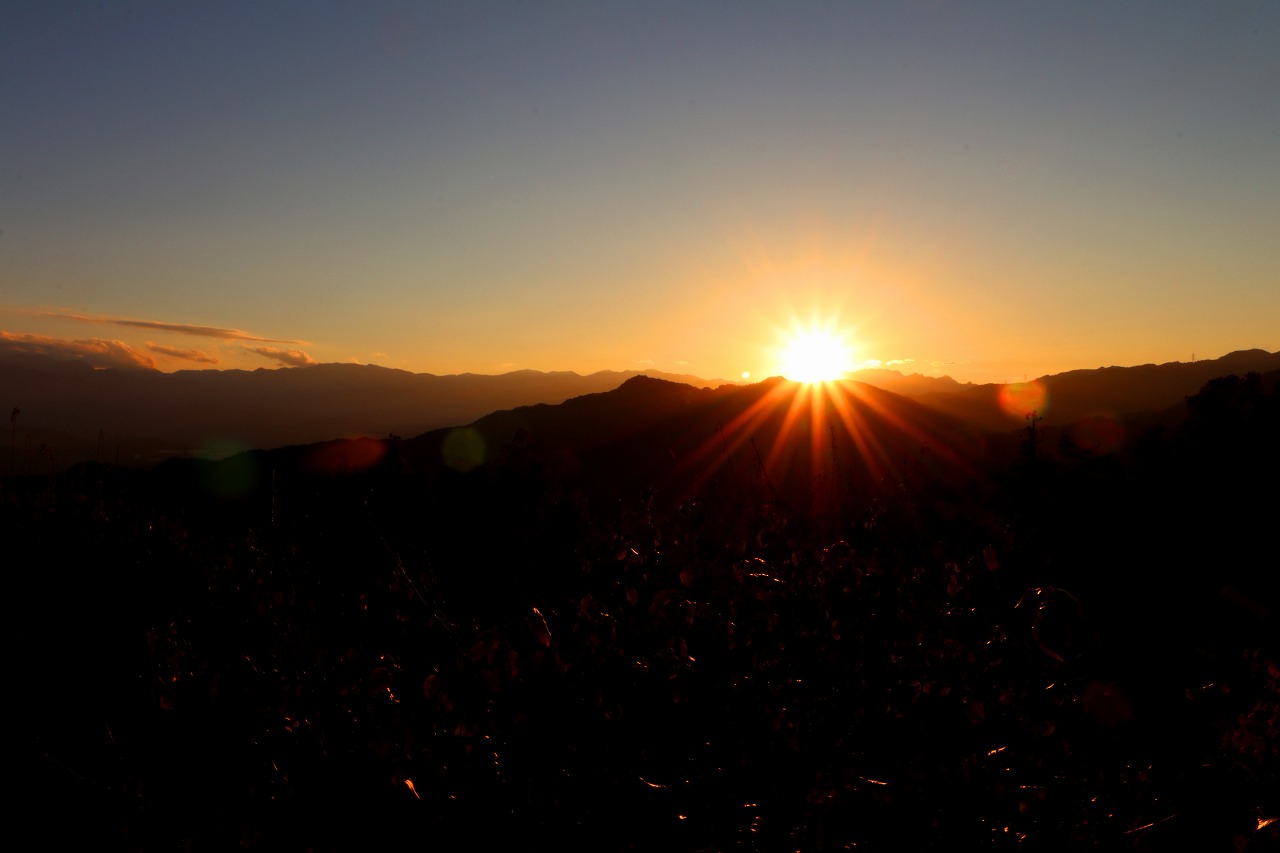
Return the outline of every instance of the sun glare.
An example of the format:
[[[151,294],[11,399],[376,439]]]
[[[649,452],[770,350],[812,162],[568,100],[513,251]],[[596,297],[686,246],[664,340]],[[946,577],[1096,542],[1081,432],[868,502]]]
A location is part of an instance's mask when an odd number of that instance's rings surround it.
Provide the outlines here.
[[[852,368],[852,355],[851,348],[845,337],[830,329],[812,325],[795,329],[787,335],[781,348],[779,370],[782,376],[793,381],[805,383],[827,382],[843,378]]]

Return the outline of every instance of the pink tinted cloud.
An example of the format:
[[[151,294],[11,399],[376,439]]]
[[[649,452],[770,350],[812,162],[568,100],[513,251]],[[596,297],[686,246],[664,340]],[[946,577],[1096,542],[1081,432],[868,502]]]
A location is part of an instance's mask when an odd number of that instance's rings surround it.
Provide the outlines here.
[[[179,348],[146,341],[146,346],[151,351],[169,358],[189,361],[198,363],[213,364],[219,363],[219,359],[201,350]]]
[[[307,366],[319,363],[308,354],[300,350],[294,349],[282,349],[271,347],[250,347],[246,346],[245,349],[288,366]]]
[[[171,332],[230,341],[234,340],[267,343],[296,344],[307,345],[306,341],[286,339],[275,339],[256,335],[236,329],[108,316],[49,311],[33,311],[33,315],[88,323],[116,325],[145,329]]]
[[[99,368],[113,367],[118,368],[153,369],[157,367],[155,359],[119,340],[92,339],[70,340],[31,334],[12,333],[0,330],[0,350],[11,352],[44,356],[64,360],[78,360]]]

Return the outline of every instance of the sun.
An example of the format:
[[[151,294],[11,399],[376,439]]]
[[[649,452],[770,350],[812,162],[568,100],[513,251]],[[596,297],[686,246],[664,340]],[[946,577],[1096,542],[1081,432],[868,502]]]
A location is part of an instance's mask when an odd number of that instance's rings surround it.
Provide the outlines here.
[[[807,327],[796,327],[784,337],[784,342],[780,349],[779,368],[781,375],[790,380],[803,383],[813,383],[828,382],[843,378],[852,368],[852,348],[846,337],[833,329],[811,324]]]

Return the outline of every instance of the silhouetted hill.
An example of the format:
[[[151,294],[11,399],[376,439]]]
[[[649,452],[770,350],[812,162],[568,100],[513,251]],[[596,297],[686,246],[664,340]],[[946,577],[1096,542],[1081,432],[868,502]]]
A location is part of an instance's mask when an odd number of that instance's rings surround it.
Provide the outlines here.
[[[699,388],[648,377],[634,377],[613,391],[582,396],[555,406],[540,405],[493,413],[463,428],[438,430],[403,443],[405,458],[424,470],[499,466],[517,455],[527,464],[535,464],[562,487],[599,495],[637,494],[649,488],[668,504],[710,488],[728,491],[751,489],[802,510],[814,503],[826,511],[842,502],[864,499],[887,479],[898,479],[922,465],[954,475],[974,465],[985,451],[985,438],[978,430],[909,399],[862,383],[845,380],[821,391],[777,378],[750,385]]]
[[[21,409],[16,428],[24,454],[27,434],[36,449],[45,444],[54,449],[59,465],[92,459],[145,466],[176,455],[220,453],[247,447],[267,448],[356,436],[410,435],[438,427],[467,423],[491,411],[538,403],[556,403],[575,396],[614,388],[638,372],[603,371],[584,376],[569,372],[518,371],[499,375],[447,375],[417,374],[372,365],[328,364],[285,369],[180,371],[170,374],[147,370],[93,369],[84,363],[0,351],[0,404]],[[693,384],[715,384],[695,377],[653,373]]]
[[[1178,405],[1212,379],[1220,376],[1280,370],[1280,353],[1254,349],[1234,352],[1217,359],[1122,367],[1115,366],[1072,371],[1041,377],[1036,380],[1046,391],[1046,402],[1039,411],[1045,425],[1061,425],[1095,416],[1112,417],[1165,410]],[[1005,384],[962,385],[952,390],[925,390],[928,386],[920,385],[921,391],[901,391],[934,408],[993,431],[1020,429],[1025,423],[1021,412],[1007,413],[1000,408],[1000,396]]]

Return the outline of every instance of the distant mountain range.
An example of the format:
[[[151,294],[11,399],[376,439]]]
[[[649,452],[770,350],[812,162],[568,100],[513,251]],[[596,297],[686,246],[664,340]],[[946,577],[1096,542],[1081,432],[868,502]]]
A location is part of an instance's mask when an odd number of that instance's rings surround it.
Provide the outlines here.
[[[330,364],[284,369],[161,372],[93,369],[86,364],[0,351],[0,404],[21,410],[12,423],[12,456],[17,471],[28,470],[42,445],[60,467],[89,459],[144,467],[178,455],[225,455],[240,449],[303,445],[350,437],[414,436],[469,423],[490,444],[503,441],[496,425],[575,415],[578,430],[608,434],[591,399],[574,400],[618,388],[639,375],[666,381],[660,386],[630,383],[625,393],[708,401],[705,412],[676,417],[663,405],[665,429],[681,447],[741,415],[715,410],[729,401],[774,392],[778,379],[747,386],[651,371],[603,371],[584,376],[569,372],[520,371],[499,375],[423,375],[370,365]],[[1196,362],[1078,370],[1037,379],[1047,394],[1039,412],[1046,425],[1064,424],[1095,415],[1113,416],[1165,410],[1177,406],[1216,376],[1280,370],[1280,354],[1254,349]],[[862,389],[848,396],[873,422],[878,412],[955,436],[958,429],[1005,432],[1025,426],[1020,412],[1006,413],[998,404],[1003,385],[960,384],[951,379],[880,370],[857,372],[846,387]],[[640,405],[625,408],[624,425],[638,430],[652,414]],[[568,407],[555,415],[543,409],[509,410],[563,403]],[[874,439],[891,445],[885,434]]]
[[[375,366],[336,363],[286,369],[180,371],[173,373],[143,370],[95,369],[81,362],[53,360],[42,356],[6,354],[0,349],[0,406],[19,409],[15,432],[19,457],[44,445],[53,450],[59,467],[79,461],[93,460],[145,467],[178,455],[221,455],[247,448],[267,448],[360,436],[414,435],[440,427],[468,423],[490,412],[539,403],[558,403],[577,396],[613,389],[641,371],[602,371],[584,376],[570,372],[517,371],[499,375],[431,375]],[[648,375],[697,386],[712,384],[698,377],[646,371]]]
[[[863,381],[843,380],[814,395],[800,385],[776,378],[752,385],[700,388],[644,377],[631,378],[616,390],[572,399],[556,406],[542,405],[495,412],[463,428],[437,430],[402,444],[405,461],[420,470],[509,462],[517,456],[593,495],[633,492],[647,485],[675,497],[701,492],[712,480],[728,490],[768,490],[788,504],[812,500],[831,508],[840,503],[866,501],[884,482],[902,482],[927,469],[931,482],[960,487],[972,473],[1017,450],[1026,421],[1023,413],[1000,408],[1001,386],[962,385],[951,380],[876,371],[870,377],[897,390],[888,390]],[[1273,378],[1280,369],[1280,355],[1258,351],[1235,353],[1215,361],[1078,371],[1038,379],[1047,392],[1042,425],[1057,435],[1061,426],[1099,417],[1129,416],[1181,407],[1211,379],[1232,373],[1265,372]],[[1097,444],[1096,424],[1084,434]]]
[[[1280,370],[1280,352],[1252,349],[1233,352],[1216,359],[1123,367],[1115,366],[1076,370],[1034,379],[1045,391],[1044,403],[1036,410],[1046,426],[1064,425],[1095,416],[1110,417],[1159,412],[1182,404],[1187,396],[1194,395],[1210,380],[1220,376]],[[915,374],[904,376],[896,371],[878,370],[853,373],[853,378],[913,399],[993,432],[1024,427],[1024,412],[1006,412],[999,403],[1001,390],[1011,386],[1000,384],[960,384],[948,377],[934,378]]]

